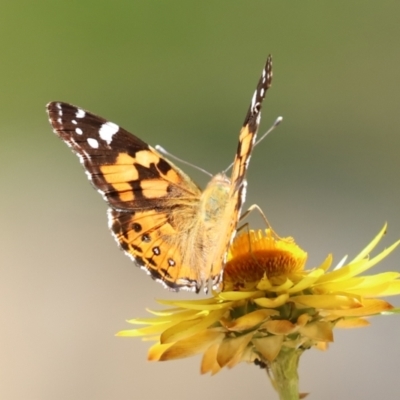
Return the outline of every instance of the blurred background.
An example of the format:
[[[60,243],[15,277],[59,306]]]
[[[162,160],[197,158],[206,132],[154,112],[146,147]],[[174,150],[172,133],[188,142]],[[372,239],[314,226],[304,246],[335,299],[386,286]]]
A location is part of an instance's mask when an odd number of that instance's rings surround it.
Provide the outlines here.
[[[0,5],[0,161],[1,165],[0,230],[0,398],[8,400],[99,399],[276,399],[264,371],[246,363],[212,377],[199,375],[200,357],[165,363],[146,362],[149,343],[113,336],[120,330],[130,328],[125,319],[146,316],[145,307],[156,309],[156,298],[187,298],[188,293],[170,294],[133,265],[116,246],[106,226],[106,205],[88,182],[76,157],[52,132],[45,113],[45,104],[55,99],[70,102],[116,122],[153,145],[160,144],[174,154],[217,174],[233,160],[239,131],[267,55],[274,54],[274,80],[264,105],[261,134],[282,114],[284,120],[280,127],[256,148],[249,167],[247,206],[256,203],[263,209],[275,230],[282,236],[294,236],[298,244],[309,253],[308,267],[315,267],[332,251],[336,263],[346,254],[354,257],[378,232],[386,220],[390,227],[378,251],[400,238],[400,116],[400,23],[400,3],[395,1],[278,2],[262,0],[205,2],[176,0],[166,2],[124,1],[2,1]],[[310,399],[399,399],[400,319],[395,317],[372,318],[370,328],[335,331],[335,340],[328,352],[308,351],[300,361],[301,392],[311,392]],[[400,270],[400,253],[398,249],[373,271]],[[208,178],[184,166],[189,175],[204,186]],[[257,214],[250,217],[253,228],[265,226]],[[398,306],[400,300],[393,298],[389,301]]]

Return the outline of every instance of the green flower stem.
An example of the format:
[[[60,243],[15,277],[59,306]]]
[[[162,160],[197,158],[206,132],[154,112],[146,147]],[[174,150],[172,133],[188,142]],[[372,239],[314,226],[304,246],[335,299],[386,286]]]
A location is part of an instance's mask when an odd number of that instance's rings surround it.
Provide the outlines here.
[[[271,363],[269,363],[270,371],[270,378],[275,389],[278,392],[280,400],[299,400],[299,387],[298,368],[299,360],[303,350],[282,347],[281,351],[275,360]]]

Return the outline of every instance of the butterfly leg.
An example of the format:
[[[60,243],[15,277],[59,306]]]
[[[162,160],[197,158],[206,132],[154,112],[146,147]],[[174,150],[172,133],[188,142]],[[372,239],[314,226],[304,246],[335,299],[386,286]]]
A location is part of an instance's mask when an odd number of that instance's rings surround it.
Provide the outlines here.
[[[266,216],[262,210],[257,204],[252,204],[240,217],[240,221],[248,216],[251,212],[255,210],[259,212],[261,215],[267,226],[267,227],[271,228],[271,226]],[[237,229],[238,231],[242,228],[241,227]],[[247,224],[244,225],[248,225],[248,222]]]
[[[250,224],[247,222],[242,225],[236,230],[237,234],[240,231],[245,230],[248,241],[248,253],[251,257],[253,260],[253,262],[261,268],[262,267],[259,263],[259,261],[255,256],[252,248],[252,244],[250,234]],[[253,210],[247,210],[244,216],[245,216],[251,212]],[[261,209],[257,206],[256,206],[258,210],[262,213]]]
[[[253,204],[240,216],[239,221],[241,221],[249,215],[252,211],[257,210],[261,215],[265,222],[268,227],[270,227],[270,225],[264,213],[260,207],[256,204]],[[236,232],[241,232],[244,228],[247,232],[248,242],[249,253],[257,264],[258,260],[254,257],[250,238],[250,224],[247,222],[237,228]]]
[[[251,212],[255,210],[259,212],[261,215],[266,224],[267,228],[271,230],[271,231],[274,235],[275,236],[280,239],[280,237],[273,229],[266,216],[262,210],[257,204],[253,204],[242,214],[239,220],[240,221],[248,216]],[[245,223],[245,224],[241,226],[237,229],[237,233],[238,232],[242,229],[247,226],[247,230],[248,228],[249,223]]]
[[[256,204],[253,204],[240,216],[239,221],[240,221],[248,216],[252,211],[257,210],[261,215],[265,222],[268,227],[270,227],[270,225],[264,213],[260,207]],[[238,232],[246,228],[248,233],[249,231],[249,223],[247,222],[237,228],[236,231]]]
[[[273,234],[279,237],[273,230],[266,216],[262,210],[257,204],[253,204],[242,214],[239,220],[240,221],[248,216],[251,212],[256,210],[260,213],[268,228],[269,229],[273,232]],[[250,229],[249,226],[251,225],[247,222],[237,228],[236,232],[239,232],[246,228],[247,233],[249,253],[253,258],[256,263],[258,263],[257,259],[254,257],[250,238]]]

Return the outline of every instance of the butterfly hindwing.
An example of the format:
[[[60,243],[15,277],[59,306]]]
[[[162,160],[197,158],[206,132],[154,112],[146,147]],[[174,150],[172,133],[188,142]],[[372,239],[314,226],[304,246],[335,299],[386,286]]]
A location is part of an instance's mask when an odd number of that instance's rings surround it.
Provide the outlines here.
[[[196,291],[198,277],[196,269],[190,268],[183,262],[178,241],[174,240],[179,235],[171,223],[168,214],[152,210],[141,211],[136,213],[128,213],[110,208],[108,212],[110,228],[115,238],[121,247],[138,266],[146,270],[151,274],[153,278],[162,282],[172,289],[177,290],[181,287],[189,288]]]

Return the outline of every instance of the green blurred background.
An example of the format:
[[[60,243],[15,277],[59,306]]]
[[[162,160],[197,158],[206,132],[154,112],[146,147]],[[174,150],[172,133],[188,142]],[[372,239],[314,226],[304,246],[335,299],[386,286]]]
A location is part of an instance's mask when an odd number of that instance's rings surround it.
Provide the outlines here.
[[[336,262],[345,254],[356,255],[388,220],[390,228],[380,250],[400,238],[400,188],[399,171],[400,3],[396,1],[283,2],[254,0],[184,1],[0,1],[0,152],[1,172],[0,398],[8,400],[65,399],[276,399],[263,370],[244,364],[211,378],[199,376],[199,358],[166,363],[150,363],[145,360],[149,343],[114,337],[115,332],[130,327],[124,320],[145,315],[145,307],[156,308],[154,299],[186,295],[169,293],[142,273],[119,251],[107,229],[104,200],[90,187],[75,155],[51,132],[44,105],[51,100],[67,101],[113,120],[152,144],[163,144],[169,151],[216,174],[232,161],[240,127],[268,52],[274,55],[274,81],[265,103],[261,131],[265,131],[279,114],[285,118],[280,127],[255,149],[250,165],[247,204],[257,203],[262,207],[276,231],[282,236],[292,235],[309,254],[309,268],[318,264],[332,251]],[[301,391],[311,391],[310,399],[399,399],[400,320],[394,317],[374,319],[371,327],[362,330],[336,331],[335,342],[327,353],[311,350],[300,360]],[[400,270],[399,250],[374,270]],[[208,178],[184,167],[203,186]],[[253,227],[264,226],[257,214],[250,218]]]

